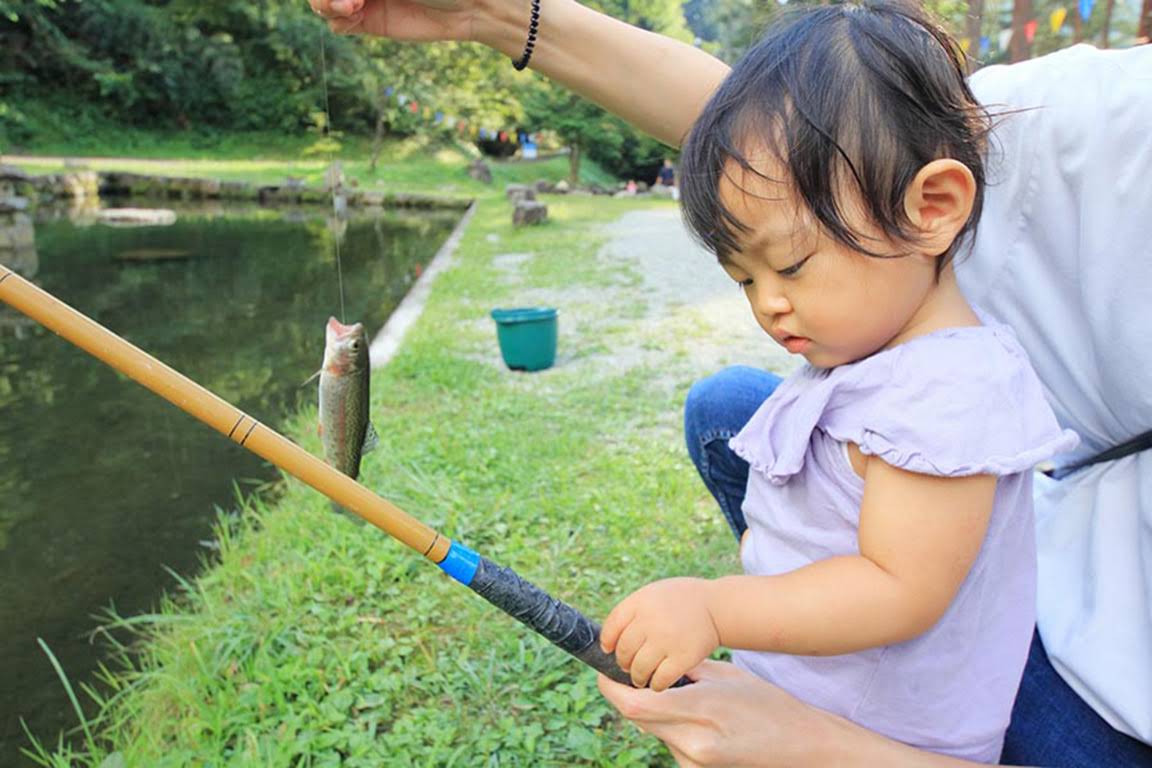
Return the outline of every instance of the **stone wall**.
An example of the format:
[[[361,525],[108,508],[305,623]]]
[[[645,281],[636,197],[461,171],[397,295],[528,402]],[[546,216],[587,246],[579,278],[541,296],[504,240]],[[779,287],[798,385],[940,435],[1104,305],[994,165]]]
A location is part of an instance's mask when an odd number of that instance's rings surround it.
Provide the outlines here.
[[[34,193],[31,177],[16,168],[0,166],[0,262],[26,277],[33,277],[38,269],[38,257],[35,247],[34,225],[31,218],[26,211],[30,209]]]

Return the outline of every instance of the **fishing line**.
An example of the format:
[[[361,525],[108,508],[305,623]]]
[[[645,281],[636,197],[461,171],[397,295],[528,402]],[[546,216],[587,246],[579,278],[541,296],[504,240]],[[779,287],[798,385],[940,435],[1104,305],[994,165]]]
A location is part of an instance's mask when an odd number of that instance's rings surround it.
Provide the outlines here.
[[[331,194],[333,214],[336,224],[333,234],[335,257],[336,262],[340,303],[340,315],[341,323],[346,323],[345,295],[343,285],[339,222],[339,210],[337,204],[337,186],[336,173],[329,180],[331,187]],[[330,138],[332,126],[327,73],[325,38],[327,31],[321,33],[320,42],[321,68],[325,115],[324,136]],[[330,169],[334,166],[330,156]]]

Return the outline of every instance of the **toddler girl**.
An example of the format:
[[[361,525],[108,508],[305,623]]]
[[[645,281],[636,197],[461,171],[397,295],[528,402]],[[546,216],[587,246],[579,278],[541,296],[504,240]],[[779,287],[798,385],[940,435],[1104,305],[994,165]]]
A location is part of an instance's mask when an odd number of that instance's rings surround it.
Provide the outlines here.
[[[606,619],[601,641],[638,684],[664,689],[721,645],[734,649],[734,661],[812,704],[915,746],[977,761],[997,760],[1034,627],[1035,579],[1031,476],[1034,465],[1075,444],[1076,435],[1059,429],[1027,357],[1008,328],[989,322],[964,300],[950,264],[978,222],[984,183],[982,153],[988,118],[968,90],[960,47],[911,5],[867,1],[812,9],[775,28],[742,60],[714,95],[686,141],[680,182],[686,222],[743,290],[759,324],[773,340],[808,362],[782,383],[729,445],[751,465],[743,508],[728,515],[741,540],[742,577],[668,579],[646,586],[620,603]]]

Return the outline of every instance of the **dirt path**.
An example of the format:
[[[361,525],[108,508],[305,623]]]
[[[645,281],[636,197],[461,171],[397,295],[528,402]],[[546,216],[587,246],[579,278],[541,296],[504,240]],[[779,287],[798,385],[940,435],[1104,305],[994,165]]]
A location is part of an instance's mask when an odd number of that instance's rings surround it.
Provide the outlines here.
[[[698,378],[728,365],[741,364],[764,368],[783,373],[795,367],[797,360],[775,344],[757,325],[739,288],[716,262],[715,257],[692,240],[676,210],[630,212],[608,228],[612,239],[601,254],[601,258],[626,260],[634,264],[645,284],[644,295],[649,304],[647,316],[642,319],[640,331],[649,341],[657,341],[666,350],[683,351],[687,357],[685,368]]]
[[[599,265],[619,274],[610,286],[519,290],[518,297],[524,304],[560,307],[560,341],[555,367],[518,380],[518,385],[532,391],[545,392],[572,377],[594,379],[642,368],[648,381],[669,397],[680,402],[694,381],[738,363],[786,374],[799,363],[780,348],[757,326],[740,290],[707,252],[690,238],[676,209],[631,211],[605,227],[609,239],[597,254]],[[508,253],[495,257],[494,264],[508,283],[522,285],[523,266],[538,254]],[[680,409],[670,409],[655,423],[639,427],[677,444],[682,438]],[[477,357],[501,365],[489,347],[477,350]],[[483,332],[486,342],[491,333],[486,324]]]
[[[524,266],[539,253],[506,253],[495,256],[492,262],[504,282],[520,287],[516,295],[523,306],[546,305],[560,308],[560,337],[556,365],[551,369],[517,379],[517,385],[537,392],[564,385],[566,377],[599,378],[643,366],[651,381],[670,394],[681,398],[692,382],[730,365],[748,365],[786,374],[800,362],[778,347],[755,323],[741,291],[716,263],[715,258],[691,239],[676,209],[630,211],[603,229],[609,240],[596,255],[599,265],[619,275],[609,287],[534,288],[524,284]],[[398,347],[408,326],[422,311],[433,275],[450,266],[459,236],[458,232],[441,250],[423,278],[372,345],[373,365],[382,366]],[[504,370],[498,355],[493,354],[491,320],[485,315],[477,319],[475,358]],[[680,413],[669,413],[665,427],[678,434]]]

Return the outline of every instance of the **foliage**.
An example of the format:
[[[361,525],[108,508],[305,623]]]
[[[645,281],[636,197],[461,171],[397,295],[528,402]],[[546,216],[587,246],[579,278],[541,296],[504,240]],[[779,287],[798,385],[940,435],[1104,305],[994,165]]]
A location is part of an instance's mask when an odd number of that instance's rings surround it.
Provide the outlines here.
[[[43,145],[46,152],[65,156],[54,158],[18,158],[16,163],[31,173],[59,173],[65,170],[66,157],[80,145],[89,156],[84,163],[94,171],[121,171],[151,175],[210,178],[264,185],[280,185],[289,176],[315,186],[324,184],[324,174],[332,160],[340,160],[347,180],[363,188],[477,197],[511,183],[532,184],[539,180],[555,182],[568,177],[568,160],[560,156],[537,161],[490,162],[494,183],[490,186],[470,178],[466,169],[476,155],[475,149],[433,137],[417,136],[385,141],[377,168],[369,167],[369,149],[362,138],[343,136],[339,155],[304,158],[302,153],[315,142],[315,134],[286,136],[273,133],[231,134],[175,134],[117,129],[113,125],[101,124],[81,145],[66,135],[55,135],[52,141]],[[593,161],[582,163],[580,183],[610,186],[617,180]],[[134,158],[115,157],[130,148]]]
[[[531,131],[546,129],[559,135],[572,150],[573,163],[572,176],[578,176],[580,158],[585,154],[619,177],[652,180],[664,156],[671,151],[661,143],[637,131],[622,120],[596,105],[549,81],[539,77],[521,97],[526,128]],[[694,38],[686,25],[680,0],[599,0],[587,4],[598,10],[642,28],[690,42]]]
[[[512,94],[514,74],[504,58],[482,47],[459,44],[412,46],[384,40],[333,36],[301,0],[263,0],[257,3],[187,0],[39,0],[23,3],[0,0],[0,85],[5,86],[7,111],[0,115],[0,130],[9,142],[34,143],[41,125],[21,119],[11,104],[53,97],[83,112],[95,112],[122,125],[159,129],[303,131],[314,122],[314,112],[330,112],[333,129],[369,136],[382,116],[397,135],[446,133],[422,115],[412,116],[382,96],[389,87],[453,116],[507,126],[519,118],[519,108]]]
[[[728,63],[735,63],[761,35],[766,26],[792,8],[822,1],[818,0],[787,0],[783,2],[757,3],[750,0],[718,0],[708,3],[697,1],[686,4],[686,11],[693,20],[693,27],[705,42],[703,46]],[[1038,21],[1035,39],[1030,47],[1030,56],[1039,56],[1080,41],[1102,43],[1106,0],[1098,0],[1090,18],[1076,31],[1077,3],[1070,0],[1032,0],[1029,17]],[[1000,63],[1007,60],[1007,52],[999,49],[999,33],[1010,28],[1014,0],[983,0],[980,27],[981,36],[989,39],[986,53],[980,53],[980,40],[969,40],[970,54],[980,59],[982,64]],[[965,37],[967,17],[975,5],[971,0],[924,0],[924,5],[959,41]],[[1140,0],[1116,0],[1108,43],[1115,47],[1134,44]],[[1061,7],[1067,11],[1067,18],[1060,29],[1052,31],[1049,22],[1052,12]]]

